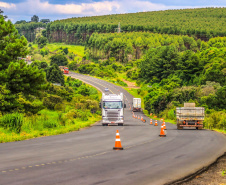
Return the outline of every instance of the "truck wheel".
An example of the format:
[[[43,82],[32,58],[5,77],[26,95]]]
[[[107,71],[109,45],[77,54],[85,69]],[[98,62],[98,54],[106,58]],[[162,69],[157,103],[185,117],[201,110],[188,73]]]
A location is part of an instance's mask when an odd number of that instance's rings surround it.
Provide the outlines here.
[[[118,124],[118,126],[123,126],[123,124]]]
[[[196,130],[200,129],[198,128],[200,127],[196,127]]]
[[[182,128],[184,127],[182,127],[178,125],[177,124],[177,129],[180,130],[184,129]]]
[[[101,124],[104,126],[108,126],[108,124]]]

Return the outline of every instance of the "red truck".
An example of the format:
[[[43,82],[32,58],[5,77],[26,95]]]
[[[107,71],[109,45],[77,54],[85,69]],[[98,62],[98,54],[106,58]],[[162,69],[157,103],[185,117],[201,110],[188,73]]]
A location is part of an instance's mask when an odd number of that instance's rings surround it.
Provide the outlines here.
[[[65,74],[68,74],[69,72],[69,71],[68,67],[63,66],[59,66],[60,70]]]

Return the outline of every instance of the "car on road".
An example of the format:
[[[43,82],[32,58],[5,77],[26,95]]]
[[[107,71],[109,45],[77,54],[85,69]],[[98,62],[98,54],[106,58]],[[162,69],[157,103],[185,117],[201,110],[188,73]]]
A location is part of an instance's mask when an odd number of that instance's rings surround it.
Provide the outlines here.
[[[105,92],[109,92],[109,89],[107,88],[105,88]]]

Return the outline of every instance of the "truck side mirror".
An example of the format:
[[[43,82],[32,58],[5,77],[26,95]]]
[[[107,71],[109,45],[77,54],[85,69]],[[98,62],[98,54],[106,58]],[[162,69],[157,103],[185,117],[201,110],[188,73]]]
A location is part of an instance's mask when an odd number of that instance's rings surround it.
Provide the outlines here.
[[[101,101],[99,104],[99,108],[101,108]]]
[[[124,104],[124,108],[126,108],[126,104]]]

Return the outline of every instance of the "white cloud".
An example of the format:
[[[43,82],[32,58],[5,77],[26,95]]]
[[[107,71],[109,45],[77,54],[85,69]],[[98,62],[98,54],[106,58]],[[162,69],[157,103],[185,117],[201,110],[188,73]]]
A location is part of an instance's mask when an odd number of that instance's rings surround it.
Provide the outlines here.
[[[20,3],[16,4],[12,4],[0,2],[0,7],[6,8],[10,9],[7,11],[14,14],[16,13],[21,14],[41,14],[50,15],[55,14],[76,15],[84,16],[87,15],[100,15],[107,14],[112,11],[120,8],[120,6],[118,2],[114,1],[113,2],[109,1],[95,2],[90,3],[74,4],[67,4],[63,5],[59,4],[51,4],[47,1],[42,2],[39,0],[27,0],[27,1]],[[9,11],[13,9],[12,8],[16,9],[16,11]]]
[[[84,3],[78,4],[74,3],[68,4],[49,4],[48,0],[44,1],[38,0],[27,0],[20,3],[12,4],[14,3],[5,3],[0,1],[0,7],[5,13],[9,17],[29,17],[35,14],[41,17],[47,17],[55,19],[61,17],[62,19],[67,17],[86,16],[104,15],[109,14],[130,13],[134,12],[153,11],[171,9],[176,9],[191,8],[202,7],[200,6],[169,6],[162,4],[158,3],[152,3],[148,0],[112,0],[114,1],[107,0],[98,2],[90,1],[90,3]]]
[[[0,2],[0,8],[12,9],[16,7],[16,5],[12,3],[10,3]]]

